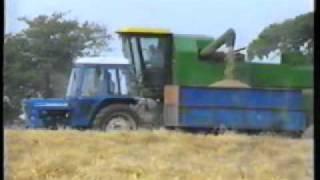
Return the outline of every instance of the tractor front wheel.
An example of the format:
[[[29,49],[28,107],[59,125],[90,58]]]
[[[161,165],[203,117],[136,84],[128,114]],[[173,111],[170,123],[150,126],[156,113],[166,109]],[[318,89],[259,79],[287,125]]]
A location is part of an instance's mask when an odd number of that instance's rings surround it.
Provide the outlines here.
[[[130,105],[122,104],[118,104],[114,105],[111,105],[104,108],[100,110],[98,114],[97,114],[93,124],[94,128],[94,129],[99,130],[110,132],[115,131],[125,131],[136,130],[138,126],[139,118],[139,116],[128,106]]]

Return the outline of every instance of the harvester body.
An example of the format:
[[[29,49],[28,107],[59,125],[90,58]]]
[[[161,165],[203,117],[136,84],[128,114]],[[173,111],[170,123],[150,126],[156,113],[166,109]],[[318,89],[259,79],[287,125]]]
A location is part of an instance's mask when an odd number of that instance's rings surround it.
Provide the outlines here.
[[[219,48],[214,46],[210,48],[210,44],[216,40],[213,38],[201,35],[190,35],[174,34],[166,29],[127,28],[118,31],[123,41],[123,46],[126,57],[131,60],[135,70],[141,76],[144,72],[148,70],[149,57],[148,47],[152,45],[160,49],[165,60],[160,67],[164,68],[166,79],[165,77],[162,84],[169,84],[195,86],[206,86],[224,78],[224,71],[226,64],[224,60],[226,54],[218,51],[213,57],[201,56],[201,50],[206,56],[206,49],[215,51]],[[313,67],[311,64],[307,65],[275,64],[263,64],[247,62],[239,52],[236,56],[241,58],[236,59],[235,78],[249,84],[254,87],[265,88],[289,88],[312,89],[313,85]],[[221,46],[221,42],[216,44]],[[157,61],[164,61],[162,59]]]

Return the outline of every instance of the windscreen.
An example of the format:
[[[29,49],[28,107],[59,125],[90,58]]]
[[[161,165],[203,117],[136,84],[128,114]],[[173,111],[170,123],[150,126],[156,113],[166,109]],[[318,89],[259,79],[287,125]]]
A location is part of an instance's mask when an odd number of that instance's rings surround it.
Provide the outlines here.
[[[78,95],[88,97],[100,96],[113,95],[134,95],[135,89],[135,81],[129,78],[132,78],[132,73],[129,67],[118,67],[112,66],[114,67],[102,66],[84,66],[82,67],[76,67],[72,70],[66,95],[67,97],[78,96]]]
[[[96,96],[103,95],[106,87],[106,77],[104,74],[103,70],[101,67],[97,66],[98,67],[86,67],[82,69],[83,73],[83,79],[81,89],[81,96]],[[110,76],[107,78],[111,78],[111,75],[107,74]],[[114,86],[113,86],[109,88],[114,88]]]
[[[78,88],[80,84],[79,85],[80,75],[80,68],[78,67],[76,67],[72,69],[71,74],[69,80],[69,82],[66,94],[67,97],[71,97],[76,96],[76,94],[77,88]]]

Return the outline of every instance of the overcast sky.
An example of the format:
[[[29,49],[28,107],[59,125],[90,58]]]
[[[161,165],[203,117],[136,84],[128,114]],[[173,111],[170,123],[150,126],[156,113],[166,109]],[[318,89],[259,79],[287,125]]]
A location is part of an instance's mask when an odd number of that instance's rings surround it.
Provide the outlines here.
[[[313,11],[313,0],[205,0],[157,0],[155,1],[147,0],[48,0],[6,0],[6,32],[18,32],[26,26],[17,20],[18,17],[24,16],[32,18],[40,14],[50,14],[56,11],[63,12],[70,11],[68,17],[77,19],[81,21],[87,20],[96,22],[106,26],[110,31],[114,31],[121,27],[130,26],[139,26],[165,28],[170,29],[173,33],[194,34],[202,34],[216,37],[222,34],[226,29],[231,27],[235,29],[237,34],[236,47],[240,47],[248,45],[265,27],[272,23],[281,22],[288,18],[293,18],[298,15]]]

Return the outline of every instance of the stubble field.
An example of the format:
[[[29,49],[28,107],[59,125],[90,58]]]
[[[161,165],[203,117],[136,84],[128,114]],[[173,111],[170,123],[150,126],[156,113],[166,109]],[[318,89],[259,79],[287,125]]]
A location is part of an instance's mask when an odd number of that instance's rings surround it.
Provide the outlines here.
[[[204,180],[208,179],[219,180],[239,179],[246,180],[300,180],[313,179],[313,147],[312,140],[288,138],[268,135],[262,136],[251,136],[232,134],[227,134],[218,136],[210,135],[199,135],[177,132],[170,132],[162,130],[156,131],[145,131],[114,133],[86,132],[72,131],[43,131],[5,130],[5,175],[8,180],[110,180],[132,179],[161,180],[165,179],[182,180]]]

